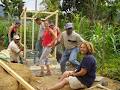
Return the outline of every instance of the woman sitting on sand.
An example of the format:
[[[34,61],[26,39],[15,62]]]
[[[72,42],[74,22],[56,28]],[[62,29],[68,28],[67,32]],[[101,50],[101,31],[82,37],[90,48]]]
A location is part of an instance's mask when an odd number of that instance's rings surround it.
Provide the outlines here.
[[[94,50],[93,45],[89,42],[83,42],[80,46],[80,51],[83,56],[83,58],[80,65],[79,66],[75,71],[68,71],[64,72],[60,79],[60,81],[55,85],[47,89],[48,90],[57,90],[62,88],[66,85],[71,85],[69,86],[73,89],[78,89],[88,87],[90,87],[93,83],[95,79],[96,75],[96,60],[94,56],[93,57]]]

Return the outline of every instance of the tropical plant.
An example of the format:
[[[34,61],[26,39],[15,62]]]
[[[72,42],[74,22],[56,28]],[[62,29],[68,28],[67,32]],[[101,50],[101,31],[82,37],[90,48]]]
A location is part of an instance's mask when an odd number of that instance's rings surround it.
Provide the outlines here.
[[[5,5],[4,12],[5,10],[5,15],[10,16],[8,17],[12,19],[14,16],[20,16],[21,13],[24,5],[24,2],[21,0],[1,0],[1,2]]]

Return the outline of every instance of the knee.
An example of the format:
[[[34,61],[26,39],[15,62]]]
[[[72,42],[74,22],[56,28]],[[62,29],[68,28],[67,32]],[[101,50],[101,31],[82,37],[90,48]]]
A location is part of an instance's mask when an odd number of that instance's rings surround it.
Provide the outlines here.
[[[69,71],[66,71],[62,74],[64,75],[68,75],[69,73]]]
[[[63,81],[64,85],[67,85],[69,83],[68,78],[64,78]]]
[[[74,59],[69,59],[70,62],[74,62]]]

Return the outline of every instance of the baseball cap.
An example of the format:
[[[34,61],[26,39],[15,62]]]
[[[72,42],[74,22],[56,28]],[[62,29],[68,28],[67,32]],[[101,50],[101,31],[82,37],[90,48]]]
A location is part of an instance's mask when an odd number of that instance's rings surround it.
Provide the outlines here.
[[[55,24],[52,22],[50,22],[50,26],[54,26]]]
[[[67,24],[63,27],[66,29],[73,28],[73,23],[65,23]]]
[[[17,20],[16,19],[15,24],[21,24],[19,20]]]
[[[16,39],[20,39],[19,35],[14,35],[14,37],[12,38]]]

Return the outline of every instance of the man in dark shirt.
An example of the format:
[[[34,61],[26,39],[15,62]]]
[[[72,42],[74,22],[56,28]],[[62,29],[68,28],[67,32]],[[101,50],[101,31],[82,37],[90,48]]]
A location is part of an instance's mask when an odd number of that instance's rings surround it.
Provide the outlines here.
[[[75,76],[79,79],[77,80],[81,80],[79,81],[81,82],[87,86],[88,87],[90,87],[95,79],[96,74],[95,76],[96,68],[96,64],[95,59],[93,55],[86,55],[83,59],[81,63],[79,69],[78,67],[77,72],[79,72],[81,68],[85,68],[86,69],[88,73],[85,75],[81,77],[77,76]]]
[[[64,86],[69,84],[72,89],[77,89],[81,88],[90,87],[93,83],[95,79],[96,75],[96,60],[94,56],[93,57],[94,50],[93,45],[89,42],[86,41],[84,42],[80,45],[80,51],[83,56],[83,58],[80,64],[75,71],[65,71],[61,77],[59,83],[58,83],[54,86],[48,89],[49,90],[57,90],[63,88]]]

